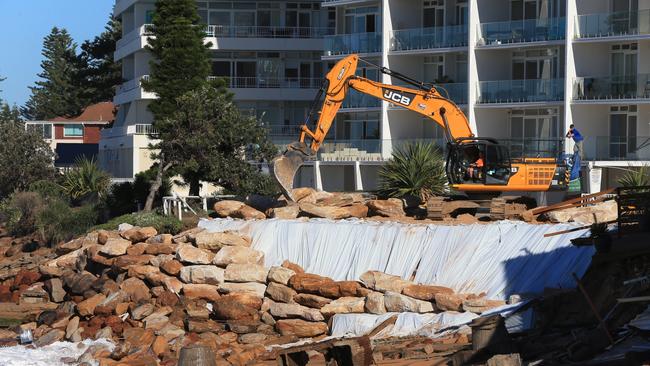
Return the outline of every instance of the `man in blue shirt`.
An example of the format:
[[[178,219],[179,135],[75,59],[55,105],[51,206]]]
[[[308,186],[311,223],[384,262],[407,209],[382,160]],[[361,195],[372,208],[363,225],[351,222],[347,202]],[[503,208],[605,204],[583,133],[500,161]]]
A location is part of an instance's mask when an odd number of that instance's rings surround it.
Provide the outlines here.
[[[583,149],[583,142],[584,138],[583,137],[580,133],[574,126],[572,123],[569,130],[566,135],[566,138],[571,138],[575,141],[574,148],[574,153],[578,153],[582,159]]]

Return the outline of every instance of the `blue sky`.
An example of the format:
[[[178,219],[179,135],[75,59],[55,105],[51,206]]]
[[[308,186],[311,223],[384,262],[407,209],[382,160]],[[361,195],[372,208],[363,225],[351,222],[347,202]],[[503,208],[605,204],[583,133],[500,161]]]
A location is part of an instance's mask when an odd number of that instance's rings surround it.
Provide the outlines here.
[[[36,74],[40,72],[41,52],[43,39],[51,30],[55,26],[67,29],[77,44],[81,45],[84,40],[93,38],[102,32],[113,9],[114,0],[0,0],[0,44],[3,48],[0,52],[0,76],[7,79],[0,83],[0,98],[11,104],[22,105],[29,97],[31,91],[27,88],[33,85],[37,78]]]

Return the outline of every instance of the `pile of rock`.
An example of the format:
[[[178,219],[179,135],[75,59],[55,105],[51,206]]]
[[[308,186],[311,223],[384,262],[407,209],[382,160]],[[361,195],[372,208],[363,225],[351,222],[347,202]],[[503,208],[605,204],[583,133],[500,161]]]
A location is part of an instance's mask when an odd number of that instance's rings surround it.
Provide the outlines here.
[[[273,357],[265,346],[294,342],[299,339],[325,336],[329,331],[329,320],[334,314],[403,312],[470,311],[478,313],[503,304],[477,295],[454,294],[450,288],[414,284],[398,277],[374,271],[364,273],[358,281],[335,281],[329,278],[307,273],[296,264],[286,262],[281,266],[265,268],[263,253],[251,248],[251,238],[232,232],[212,233],[196,228],[178,235],[158,234],[154,228],[123,227],[118,231],[98,231],[57,247],[59,257],[40,265],[37,271],[24,270],[2,284],[5,291],[0,304],[0,317],[19,320],[22,324],[12,332],[3,332],[3,338],[12,338],[25,329],[31,330],[39,346],[62,340],[78,341],[89,338],[111,338],[117,345],[116,350],[96,349],[91,356],[108,365],[137,360],[139,365],[175,364],[181,348],[189,344],[204,344],[215,350],[217,357],[232,364],[244,364],[252,360]]]
[[[254,201],[247,202],[250,204],[237,201],[228,200],[217,202],[214,206],[214,210],[219,216],[243,219],[262,219],[269,218],[292,219],[303,217],[325,218],[335,220],[351,218],[381,217],[400,218],[406,218],[404,200],[394,198],[386,200],[369,200],[361,193],[332,193],[321,191],[317,191],[311,188],[296,188],[291,192],[296,202],[288,202],[282,199],[274,203]]]

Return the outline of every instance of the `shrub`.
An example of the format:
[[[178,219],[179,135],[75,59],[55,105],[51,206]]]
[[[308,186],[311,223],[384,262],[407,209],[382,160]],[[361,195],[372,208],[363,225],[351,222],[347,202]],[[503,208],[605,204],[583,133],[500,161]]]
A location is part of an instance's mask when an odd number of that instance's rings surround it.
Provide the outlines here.
[[[0,219],[5,222],[7,230],[14,236],[21,236],[30,234],[36,231],[36,222],[38,216],[45,206],[43,199],[38,193],[32,192],[16,192],[6,199],[0,205]]]
[[[182,231],[183,227],[181,221],[171,216],[162,215],[155,212],[141,212],[137,213],[128,214],[116,217],[104,224],[94,227],[93,230],[97,230],[101,229],[108,230],[116,230],[120,224],[127,223],[136,226],[144,227],[149,226],[154,227],[160,233],[176,234]]]
[[[109,212],[110,217],[118,216],[134,212],[142,208],[149,192],[151,178],[156,172],[152,169],[136,174],[134,182],[126,182],[112,185],[104,201],[106,207]],[[158,203],[161,202],[163,196],[169,195],[171,188],[171,184],[169,179],[165,178],[161,187],[157,194],[154,202]]]
[[[379,193],[389,197],[401,197],[412,196],[419,197],[424,203],[431,195],[445,193],[447,181],[444,165],[444,159],[439,149],[431,143],[421,143],[417,142],[398,148],[393,152],[392,157],[379,171],[380,185]]]
[[[64,192],[76,203],[87,202],[97,202],[98,199],[104,197],[107,192],[110,185],[110,178],[107,173],[100,169],[97,163],[94,159],[88,159],[84,157],[76,160],[75,165],[72,169],[65,173],[62,184]]]
[[[650,185],[650,165],[642,165],[639,169],[629,168],[626,172],[618,181],[622,186],[627,187],[631,187],[646,186]]]
[[[61,200],[52,200],[38,216],[36,225],[39,233],[43,240],[49,243],[56,243],[69,240],[86,232],[96,224],[98,215],[96,208],[92,205],[85,205],[78,207],[71,207],[65,202]]]
[[[61,185],[54,181],[50,180],[40,180],[33,183],[29,185],[29,191],[37,193],[45,200],[52,199],[59,199],[65,201],[69,199],[66,193]]]

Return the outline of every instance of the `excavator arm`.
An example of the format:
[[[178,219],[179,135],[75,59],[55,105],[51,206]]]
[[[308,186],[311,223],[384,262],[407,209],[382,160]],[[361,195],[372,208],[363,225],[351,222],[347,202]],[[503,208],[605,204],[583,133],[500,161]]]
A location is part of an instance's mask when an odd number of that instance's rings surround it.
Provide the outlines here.
[[[351,55],[339,61],[327,74],[324,85],[306,122],[312,119],[314,110],[318,109],[318,119],[313,131],[308,128],[307,124],[302,126],[299,141],[289,144],[284,154],[275,159],[272,163],[273,175],[280,185],[284,194],[288,199],[293,200],[291,192],[295,175],[297,171],[307,158],[316,154],[322,145],[340,107],[351,89],[374,97],[415,112],[429,118],[443,128],[449,141],[466,138],[474,137],[467,119],[465,115],[455,103],[441,95],[435,87],[427,88],[421,83],[385,68],[379,68],[382,72],[398,78],[417,87],[417,89],[380,83],[364,78],[355,76],[359,59],[357,55]]]

